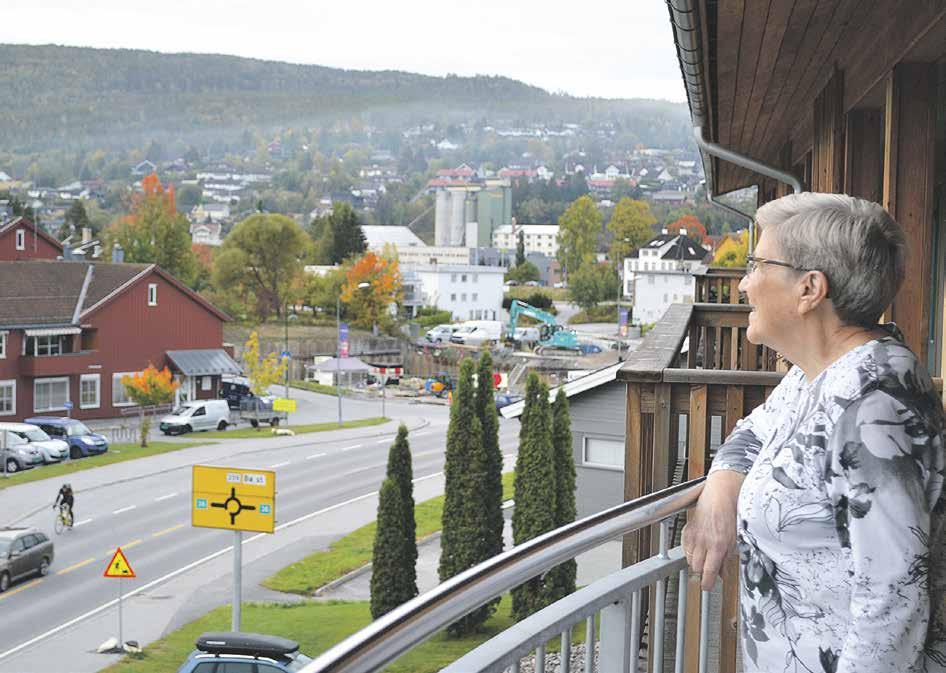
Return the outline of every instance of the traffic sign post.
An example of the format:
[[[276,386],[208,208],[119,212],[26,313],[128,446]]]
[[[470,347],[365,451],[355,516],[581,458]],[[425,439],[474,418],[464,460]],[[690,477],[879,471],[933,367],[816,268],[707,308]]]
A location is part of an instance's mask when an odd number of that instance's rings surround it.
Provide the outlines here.
[[[234,531],[232,631],[240,631],[242,594],[242,531],[273,533],[275,528],[275,471],[195,465],[192,469],[192,525],[196,527],[220,528]]]
[[[120,649],[124,649],[122,600],[123,596],[121,580],[125,578],[135,578],[136,576],[120,547],[118,547],[112,557],[103,574],[104,578],[111,578],[118,579],[118,599],[119,633],[118,643]]]
[[[294,399],[276,398],[273,402],[273,407],[274,411],[293,413],[297,411],[297,401]]]

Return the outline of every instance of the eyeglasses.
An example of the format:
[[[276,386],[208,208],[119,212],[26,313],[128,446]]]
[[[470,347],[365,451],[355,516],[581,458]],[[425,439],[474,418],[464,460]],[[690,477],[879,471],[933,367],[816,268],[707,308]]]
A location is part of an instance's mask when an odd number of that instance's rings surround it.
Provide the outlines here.
[[[760,265],[765,264],[774,265],[798,271],[805,272],[813,271],[813,269],[808,269],[794,266],[785,262],[758,257],[750,255],[747,258],[746,275],[752,274]]]

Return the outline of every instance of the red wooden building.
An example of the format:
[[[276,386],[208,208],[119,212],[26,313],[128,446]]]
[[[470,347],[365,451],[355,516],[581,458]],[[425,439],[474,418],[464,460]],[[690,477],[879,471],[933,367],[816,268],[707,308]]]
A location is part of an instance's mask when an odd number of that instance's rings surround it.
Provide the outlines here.
[[[156,265],[41,261],[0,262],[0,420],[11,421],[39,414],[64,414],[71,405],[71,416],[82,419],[118,417],[131,404],[120,381],[124,374],[139,371],[151,364],[170,367],[181,384],[177,399],[204,399],[218,396],[221,375],[238,374],[240,368],[223,349],[222,326],[230,318]]]
[[[63,245],[40,226],[36,226],[28,219],[21,217],[16,217],[4,223],[0,223],[0,261],[14,261],[36,259],[43,259],[54,260],[64,255]]]

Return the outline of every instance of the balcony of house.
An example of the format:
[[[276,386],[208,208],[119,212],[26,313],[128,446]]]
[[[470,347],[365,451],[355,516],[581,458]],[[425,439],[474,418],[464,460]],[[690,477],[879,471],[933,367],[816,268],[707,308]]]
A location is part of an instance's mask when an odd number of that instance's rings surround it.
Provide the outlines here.
[[[29,355],[20,357],[20,372],[22,376],[33,377],[62,376],[86,373],[92,371],[89,367],[100,364],[101,359],[97,350],[91,350],[51,355]]]
[[[26,330],[22,353],[19,365],[21,375],[33,377],[60,376],[87,373],[91,366],[100,364],[100,356],[95,346],[95,332],[81,332],[78,328],[68,327],[66,328],[49,328]]]

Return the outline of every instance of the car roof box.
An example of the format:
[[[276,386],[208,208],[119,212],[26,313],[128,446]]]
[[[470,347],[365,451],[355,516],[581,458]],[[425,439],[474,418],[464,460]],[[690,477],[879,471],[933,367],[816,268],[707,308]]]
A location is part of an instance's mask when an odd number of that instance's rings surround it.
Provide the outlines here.
[[[291,640],[275,636],[241,632],[209,632],[201,635],[196,642],[197,650],[213,654],[236,654],[256,656],[279,657],[286,656],[298,650],[300,644]]]

